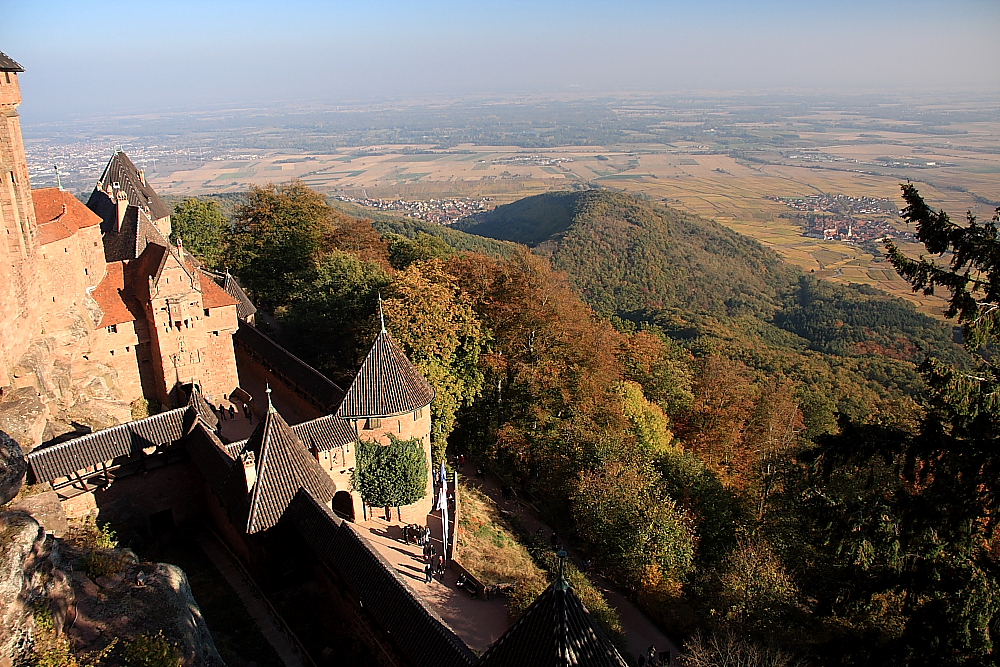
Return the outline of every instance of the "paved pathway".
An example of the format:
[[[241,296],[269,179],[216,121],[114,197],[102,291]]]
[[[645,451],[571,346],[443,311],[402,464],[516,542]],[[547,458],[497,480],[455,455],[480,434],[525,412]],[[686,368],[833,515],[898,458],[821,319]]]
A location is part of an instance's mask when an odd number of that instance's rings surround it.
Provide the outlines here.
[[[234,565],[229,556],[210,536],[203,534],[196,538],[198,545],[219,571],[237,594],[240,600],[264,636],[274,649],[286,667],[307,667],[312,664],[303,658],[297,649],[287,637],[273,617],[268,607],[255,593],[251,587],[243,578],[241,571]]]
[[[381,518],[372,518],[355,524],[376,549],[396,570],[421,599],[441,617],[471,649],[482,652],[505,632],[510,623],[504,599],[498,598],[490,600],[472,599],[469,593],[455,586],[457,576],[453,570],[447,570],[443,582],[437,578],[429,584],[425,583],[423,568],[425,564],[420,546],[403,542],[401,527],[398,521],[386,521]],[[440,530],[440,519],[436,523],[437,533],[435,540],[437,551],[441,553]],[[431,528],[435,530],[435,523],[430,521]]]
[[[635,656],[644,655],[650,646],[654,645],[658,652],[669,651],[673,654],[678,654],[676,646],[632,603],[616,590],[603,577],[591,575],[591,580],[602,592],[610,605],[618,611],[625,632],[629,650]],[[476,465],[467,456],[465,468],[459,471],[464,477],[465,482],[482,490],[502,509],[517,514],[523,525],[531,532],[541,528],[546,538],[552,534],[552,529],[538,518],[531,507],[515,499],[504,501],[500,483],[489,474],[484,479],[476,476]],[[580,568],[583,561],[573,549],[564,547],[570,558]]]

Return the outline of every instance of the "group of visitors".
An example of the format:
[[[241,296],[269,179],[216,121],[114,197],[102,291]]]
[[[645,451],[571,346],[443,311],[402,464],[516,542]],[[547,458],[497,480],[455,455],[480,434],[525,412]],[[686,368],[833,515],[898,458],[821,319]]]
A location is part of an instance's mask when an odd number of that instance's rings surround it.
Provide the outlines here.
[[[221,420],[226,420],[228,415],[228,420],[236,420],[236,412],[234,406],[230,405],[227,409],[221,402],[218,407],[219,415]],[[252,423],[252,412],[247,404],[243,404],[242,407],[243,414],[246,419]]]
[[[420,546],[424,546],[430,543],[431,533],[431,529],[427,526],[421,526],[418,524],[409,524],[403,526],[402,530],[404,542],[408,544],[414,543]]]

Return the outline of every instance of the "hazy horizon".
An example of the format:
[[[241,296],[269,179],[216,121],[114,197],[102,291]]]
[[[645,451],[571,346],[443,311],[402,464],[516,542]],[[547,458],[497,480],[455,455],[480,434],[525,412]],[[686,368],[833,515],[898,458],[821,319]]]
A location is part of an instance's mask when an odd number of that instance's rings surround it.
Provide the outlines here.
[[[6,8],[0,31],[0,50],[24,66],[22,117],[48,121],[74,117],[246,106],[259,107],[476,96],[543,95],[581,97],[635,93],[660,94],[688,91],[812,93],[816,92],[914,94],[970,92],[994,97],[1000,90],[1000,3],[978,0],[948,3],[879,1],[801,4],[789,2],[544,2],[511,2],[480,6],[443,2],[326,3],[302,0],[282,3],[170,0],[154,4],[83,1],[22,3]]]

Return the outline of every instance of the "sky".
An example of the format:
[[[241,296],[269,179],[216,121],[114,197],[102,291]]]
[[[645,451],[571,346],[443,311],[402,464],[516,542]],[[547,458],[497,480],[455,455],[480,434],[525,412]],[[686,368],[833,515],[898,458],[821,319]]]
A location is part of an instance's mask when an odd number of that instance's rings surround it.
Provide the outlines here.
[[[799,90],[1000,92],[1000,0],[734,1],[574,1],[432,2],[428,1],[246,0],[0,0],[0,49],[27,70],[20,76],[25,99],[20,112],[54,117],[203,107],[207,105],[275,104],[313,101],[334,103],[447,94],[581,94],[638,92]]]

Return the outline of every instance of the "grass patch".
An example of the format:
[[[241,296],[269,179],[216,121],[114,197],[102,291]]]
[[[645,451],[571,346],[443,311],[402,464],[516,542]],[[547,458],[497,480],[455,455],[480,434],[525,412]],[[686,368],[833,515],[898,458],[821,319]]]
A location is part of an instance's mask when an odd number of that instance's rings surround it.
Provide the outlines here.
[[[509,613],[515,619],[545,590],[558,567],[558,559],[546,541],[531,534],[513,520],[501,516],[495,503],[477,489],[463,485],[460,492],[462,506],[458,532],[459,562],[486,585],[517,582],[517,591],[507,601]],[[568,561],[565,567],[565,576],[601,628],[623,654],[627,654],[627,645],[619,616],[589,579]]]

